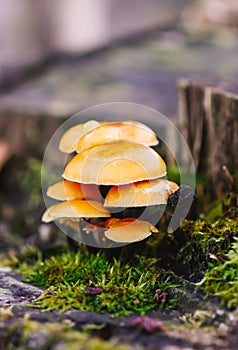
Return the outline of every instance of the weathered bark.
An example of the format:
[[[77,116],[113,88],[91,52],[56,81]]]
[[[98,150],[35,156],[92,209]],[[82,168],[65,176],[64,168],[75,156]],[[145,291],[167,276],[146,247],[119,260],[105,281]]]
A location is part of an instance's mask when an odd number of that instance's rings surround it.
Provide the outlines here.
[[[179,123],[181,131],[187,142],[192,154],[197,171],[205,175],[208,183],[212,183],[211,192],[220,197],[225,193],[234,189],[236,184],[238,161],[237,151],[238,147],[238,88],[214,83],[203,83],[191,80],[182,79],[178,83],[178,107]]]

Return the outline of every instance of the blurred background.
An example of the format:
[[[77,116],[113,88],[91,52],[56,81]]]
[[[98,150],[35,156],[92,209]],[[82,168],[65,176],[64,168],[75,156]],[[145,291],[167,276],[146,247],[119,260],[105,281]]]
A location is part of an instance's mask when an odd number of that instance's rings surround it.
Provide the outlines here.
[[[203,79],[236,81],[238,76],[238,0],[124,0],[7,0],[0,0],[0,181],[0,248],[17,247],[20,238],[31,240],[46,229],[39,223],[44,207],[41,196],[40,175],[42,157],[46,146],[53,133],[64,120],[86,107],[105,102],[124,101],[140,103],[156,109],[177,123],[177,98],[176,81],[181,78],[198,76]]]

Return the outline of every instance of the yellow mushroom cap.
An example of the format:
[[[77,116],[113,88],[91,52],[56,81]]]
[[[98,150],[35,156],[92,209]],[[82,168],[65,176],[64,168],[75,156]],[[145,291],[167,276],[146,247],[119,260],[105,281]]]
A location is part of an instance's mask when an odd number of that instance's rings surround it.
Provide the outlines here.
[[[131,243],[140,241],[148,237],[153,233],[158,232],[157,228],[150,223],[146,221],[135,219],[128,218],[128,219],[119,220],[119,221],[112,222],[108,229],[105,232],[105,236],[109,239],[115,242],[122,243]]]
[[[101,197],[98,187],[99,186],[87,184],[82,184],[75,182],[64,180],[56,183],[49,187],[47,191],[47,195],[52,198],[57,200],[61,200],[66,201],[64,200],[83,199],[93,199],[97,201],[100,201]]]
[[[43,215],[42,220],[44,222],[48,222],[62,218],[85,218],[110,217],[111,215],[102,205],[100,202],[93,201],[79,200],[70,200],[72,201],[67,201],[56,204],[48,208]]]
[[[79,228],[79,224],[80,218],[60,218],[59,221],[59,223],[63,224],[75,230],[78,230]],[[53,207],[58,205],[59,204],[55,204],[47,209],[44,213],[42,217],[42,222],[49,223],[53,221],[54,221],[54,219],[50,214],[50,213],[53,209]]]
[[[85,150],[76,155],[67,165],[64,172],[63,177],[68,180],[87,184],[110,185],[117,185],[161,177],[166,174],[166,167],[165,163],[158,153],[149,147],[132,141],[122,141],[120,142],[115,142],[98,145]]]
[[[72,127],[65,132],[62,137],[59,144],[59,148],[62,152],[69,153],[73,152],[76,150],[76,146],[79,139],[82,136],[90,130],[100,125],[100,123],[94,120],[91,120],[85,123],[78,124]]]
[[[104,204],[105,207],[136,207],[154,205],[167,204],[168,199],[171,194],[176,191],[179,187],[176,183],[163,179],[155,179],[153,180],[146,180],[129,184],[116,186],[111,187],[106,196]]]
[[[97,127],[92,129],[80,137],[77,143],[76,147],[76,151],[80,152],[85,149],[101,144],[110,142],[126,140],[141,143],[148,146],[156,145],[158,144],[158,140],[155,133],[149,128],[142,123],[134,122],[110,122],[101,124]]]

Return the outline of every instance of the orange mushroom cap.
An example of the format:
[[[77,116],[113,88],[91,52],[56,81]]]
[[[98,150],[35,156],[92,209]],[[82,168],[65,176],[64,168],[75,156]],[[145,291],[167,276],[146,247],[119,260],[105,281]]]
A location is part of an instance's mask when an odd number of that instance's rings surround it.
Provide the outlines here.
[[[61,203],[53,205],[47,209],[43,215],[42,220],[44,222],[48,222],[62,218],[85,218],[106,217],[110,217],[111,215],[102,205],[100,202],[93,201],[79,200],[72,200],[68,201],[62,202]]]
[[[90,130],[100,125],[100,123],[94,120],[91,120],[85,123],[78,124],[72,127],[65,132],[62,137],[59,144],[59,148],[62,152],[69,153],[73,152],[76,150],[76,146],[79,139],[82,136]]]
[[[80,218],[60,218],[59,221],[59,223],[63,224],[75,230],[78,230],[79,228],[79,224]],[[55,204],[47,209],[44,213],[42,217],[42,222],[49,223],[53,221],[54,221],[54,219],[50,214],[50,213],[53,209],[53,207],[58,205],[59,204]]]
[[[111,187],[106,196],[104,204],[105,207],[136,207],[154,205],[167,204],[168,199],[171,194],[176,191],[179,187],[175,182],[169,181],[165,179],[156,179],[152,180],[146,180],[129,184],[116,186]]]
[[[57,200],[61,200],[66,201],[64,200],[83,199],[93,199],[97,201],[100,201],[101,197],[98,187],[99,186],[87,184],[82,184],[75,182],[64,180],[56,183],[49,187],[47,191],[47,195],[52,198]]]
[[[63,176],[66,180],[87,184],[110,185],[117,185],[161,177],[166,174],[166,167],[165,163],[158,153],[149,147],[132,141],[123,141],[119,142],[115,142],[98,145],[87,149],[81,152],[70,161],[66,167]]]
[[[142,123],[134,122],[111,122],[101,124],[95,128],[92,129],[80,137],[77,143],[76,147],[76,151],[80,152],[85,149],[101,144],[105,143],[125,140],[137,142],[149,146],[158,145],[158,140],[155,133],[149,128]]]
[[[131,218],[128,218],[112,222],[109,227],[105,232],[105,236],[109,239],[115,242],[122,243],[131,243],[140,241],[148,237],[153,233],[158,232],[158,229],[149,222]]]

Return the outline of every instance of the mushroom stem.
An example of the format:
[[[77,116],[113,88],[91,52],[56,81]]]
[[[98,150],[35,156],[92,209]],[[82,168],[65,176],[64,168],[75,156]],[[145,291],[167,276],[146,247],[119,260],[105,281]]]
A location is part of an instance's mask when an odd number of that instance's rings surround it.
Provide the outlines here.
[[[122,247],[117,247],[113,248],[106,248],[102,249],[102,250],[107,258],[108,260],[108,261],[112,262],[115,259],[119,259],[122,255]]]
[[[82,234],[81,231],[81,220],[79,220],[79,222],[77,224],[78,227],[77,232],[77,236],[76,234],[72,234],[72,231],[70,227],[68,225],[67,229],[68,227],[67,233],[68,233],[66,237],[68,246],[70,250],[71,251],[76,253],[78,251],[79,245],[77,238],[80,238]],[[74,239],[73,237],[74,237],[76,238]]]
[[[132,258],[137,254],[141,254],[145,246],[145,240],[137,242],[134,243],[131,243],[123,247],[122,248],[121,255],[124,263],[130,262]]]
[[[128,263],[133,257],[136,253],[140,253],[142,250],[144,243],[144,241],[139,241],[141,242],[131,243],[126,245],[122,247],[112,248],[106,248],[102,249],[106,256],[109,261],[113,261],[115,259],[121,259],[124,264]]]
[[[77,243],[74,239],[67,235],[67,243],[70,250],[71,251],[76,253],[78,250],[78,241]]]

